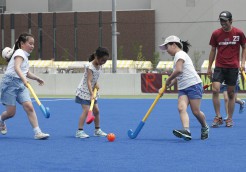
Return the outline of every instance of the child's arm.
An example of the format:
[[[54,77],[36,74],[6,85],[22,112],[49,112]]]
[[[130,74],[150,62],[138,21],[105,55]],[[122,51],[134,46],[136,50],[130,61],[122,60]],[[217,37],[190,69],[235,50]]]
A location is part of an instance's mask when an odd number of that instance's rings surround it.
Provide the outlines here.
[[[99,84],[97,83],[96,82],[95,87],[98,91],[99,89]]]
[[[173,79],[168,87],[169,88],[176,84],[177,82],[177,78],[176,78],[174,79]]]
[[[87,73],[88,74],[87,77],[87,83],[88,89],[90,93],[91,97],[91,100],[94,99],[93,94],[93,90],[92,86],[91,82],[92,84],[93,75],[92,70],[88,69],[86,70],[88,70]]]
[[[27,76],[27,78],[34,80],[36,80],[39,84],[40,85],[44,85],[44,81],[40,78],[34,74],[32,72],[28,71]]]
[[[180,59],[176,62],[176,66],[175,69],[168,79],[166,81],[166,85],[167,87],[171,87],[172,86],[171,83],[172,85],[172,80],[176,78],[178,76],[183,72],[183,66],[184,60]]]

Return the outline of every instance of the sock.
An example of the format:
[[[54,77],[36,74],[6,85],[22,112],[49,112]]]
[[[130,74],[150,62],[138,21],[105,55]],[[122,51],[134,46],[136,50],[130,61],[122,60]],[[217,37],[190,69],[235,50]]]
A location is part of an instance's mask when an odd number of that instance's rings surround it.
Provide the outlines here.
[[[184,127],[184,130],[188,131],[190,134],[190,129],[188,127]]]
[[[100,129],[100,127],[95,127],[96,130]]]
[[[39,127],[35,127],[33,130],[36,135],[38,133],[42,131],[41,130]]]
[[[77,130],[82,131],[83,131],[83,127],[82,129],[80,128]]]
[[[0,116],[0,123],[4,123],[4,120],[2,120],[2,116]]]

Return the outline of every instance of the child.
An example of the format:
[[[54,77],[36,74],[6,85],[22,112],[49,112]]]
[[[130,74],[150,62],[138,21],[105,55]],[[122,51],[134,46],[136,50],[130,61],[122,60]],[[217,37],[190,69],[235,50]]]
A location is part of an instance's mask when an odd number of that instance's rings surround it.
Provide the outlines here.
[[[2,54],[9,54],[3,57],[9,62],[1,84],[1,101],[6,107],[6,111],[3,112],[0,117],[0,132],[5,135],[7,132],[7,128],[5,122],[7,119],[11,118],[15,115],[16,111],[16,101],[22,105],[26,113],[33,128],[34,134],[34,139],[47,139],[50,135],[43,133],[39,127],[38,121],[28,90],[25,86],[28,82],[27,78],[38,81],[39,85],[43,85],[44,81],[29,71],[28,57],[34,48],[34,38],[32,34],[26,33],[22,33],[19,37],[15,44],[12,57],[8,55],[10,54],[5,52]],[[10,52],[11,50],[7,51]]]
[[[192,62],[190,58],[187,53],[189,49],[190,44],[186,41],[182,41],[176,36],[173,35],[166,38],[164,42],[160,47],[162,50],[166,50],[171,56],[174,56],[174,70],[166,81],[166,88],[169,88],[177,82],[178,88],[178,108],[183,128],[184,129],[178,130],[173,130],[173,134],[178,137],[188,141],[192,139],[191,134],[189,127],[189,117],[187,112],[187,108],[189,104],[194,115],[197,118],[201,125],[201,139],[204,140],[208,138],[209,132],[209,128],[206,122],[204,112],[200,111],[200,107],[202,96],[203,89],[202,88],[202,82],[194,67]]]
[[[220,89],[220,93],[223,93],[225,106],[226,116],[224,119],[224,121],[226,121],[228,117],[228,106],[229,100],[227,90],[227,85],[223,82],[221,85]],[[239,113],[243,113],[244,111],[245,105],[245,101],[240,99],[240,98],[237,97],[237,94],[240,88],[239,85],[240,76],[241,76],[239,73],[238,78],[235,89],[235,103],[239,104],[240,105],[239,112]],[[213,127],[217,127],[218,127],[218,125],[216,126],[216,124],[215,122],[215,126],[213,126],[213,123],[212,126]],[[221,124],[223,124],[222,120],[221,119]]]
[[[97,82],[101,71],[102,69],[102,65],[105,64],[109,57],[109,53],[107,49],[102,47],[98,47],[100,48],[97,48],[96,52],[91,55],[89,59],[89,63],[90,62],[87,66],[81,81],[76,91],[76,95],[75,102],[81,104],[83,111],[79,119],[79,123],[77,132],[76,133],[75,137],[80,138],[89,138],[89,135],[86,134],[83,129],[84,125],[90,106],[91,100],[95,98],[95,101],[93,109],[93,113],[95,117],[95,118],[94,122],[95,126],[94,136],[102,136],[104,137],[108,135],[100,129],[100,123],[99,108],[96,100],[97,98],[98,97],[93,97],[93,92],[94,88],[99,88],[99,86]]]

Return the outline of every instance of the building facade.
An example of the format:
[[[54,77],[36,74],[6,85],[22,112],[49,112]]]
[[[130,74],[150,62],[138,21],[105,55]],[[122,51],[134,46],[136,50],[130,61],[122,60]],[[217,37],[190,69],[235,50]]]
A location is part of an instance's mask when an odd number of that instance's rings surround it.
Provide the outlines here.
[[[151,53],[155,52],[159,52],[162,60],[171,60],[172,58],[166,53],[159,50],[158,45],[161,44],[166,37],[173,34],[178,36],[184,40],[188,40],[192,45],[190,51],[190,55],[194,60],[198,57],[198,63],[201,65],[203,61],[208,59],[210,49],[209,42],[212,32],[217,28],[221,27],[218,18],[219,13],[224,10],[227,10],[231,12],[233,16],[233,26],[237,27],[246,32],[246,11],[244,8],[246,4],[246,0],[239,0],[235,1],[227,0],[208,0],[204,1],[198,0],[136,0],[116,0],[117,4],[116,8],[118,12],[117,18],[118,22],[123,19],[125,23],[124,27],[128,28],[128,24],[131,22],[136,22],[139,20],[134,20],[135,17],[124,16],[121,18],[118,17],[122,14],[118,14],[120,11],[136,11],[149,10],[154,12],[154,21],[153,25],[154,31],[151,29],[143,31],[145,33],[141,35],[144,39],[150,34],[154,34],[154,49],[148,54],[143,53],[147,58],[151,58]],[[90,13],[88,12],[97,13],[100,11],[108,13],[112,10],[112,0],[44,0],[40,1],[36,0],[7,0],[6,3],[6,9],[5,13],[11,14],[12,13],[26,13],[24,14],[33,13],[43,13],[67,11],[72,11]],[[130,51],[129,49],[125,49],[125,42],[120,45],[122,40],[127,34],[123,32],[122,28],[118,27],[120,34],[118,38],[118,50],[122,45],[125,53]],[[140,44],[144,44],[143,51],[152,47],[151,42],[147,43],[147,47],[142,41]],[[110,33],[108,33],[108,38],[104,37],[103,41],[107,41],[111,42]],[[141,22],[145,22],[146,13],[143,14]],[[124,54],[125,58],[129,58],[135,54],[129,55]],[[110,13],[107,22],[111,22]],[[142,23],[142,28],[145,28],[145,23]],[[71,40],[69,38],[69,43],[73,44]],[[106,46],[110,46],[111,43],[107,43]],[[128,40],[134,39],[131,36]],[[93,33],[98,35],[98,31]],[[71,15],[69,19],[73,20]],[[63,46],[64,48],[68,48],[68,46]],[[131,29],[126,32],[131,32]],[[65,31],[67,35],[69,32]],[[133,31],[137,34],[139,32]]]

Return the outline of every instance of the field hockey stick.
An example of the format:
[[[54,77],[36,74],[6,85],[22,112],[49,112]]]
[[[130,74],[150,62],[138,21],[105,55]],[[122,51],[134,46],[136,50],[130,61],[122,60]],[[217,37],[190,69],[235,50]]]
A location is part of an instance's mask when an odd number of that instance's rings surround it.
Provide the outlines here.
[[[204,90],[211,86],[212,84],[212,82],[208,84],[203,86],[203,88]]]
[[[244,80],[245,83],[246,81],[246,76],[245,72],[241,67],[241,72],[243,76]]]
[[[41,103],[33,89],[29,83],[26,84],[26,85],[31,93],[35,99],[41,110],[43,114],[46,118],[49,118],[50,116],[50,112],[48,107],[44,107]]]
[[[153,109],[160,98],[164,92],[166,87],[166,85],[164,85],[159,92],[159,93],[156,97],[154,101],[151,106],[142,120],[139,124],[135,131],[133,133],[132,129],[128,130],[128,137],[132,139],[135,139],[136,138],[143,127],[145,123],[145,122]]]
[[[95,99],[94,99],[91,101],[91,102],[89,111],[87,115],[86,123],[89,124],[93,121],[94,121],[95,117],[94,118],[93,111],[92,110],[94,105]],[[93,95],[94,98],[96,97],[97,92],[97,88],[94,88]]]

